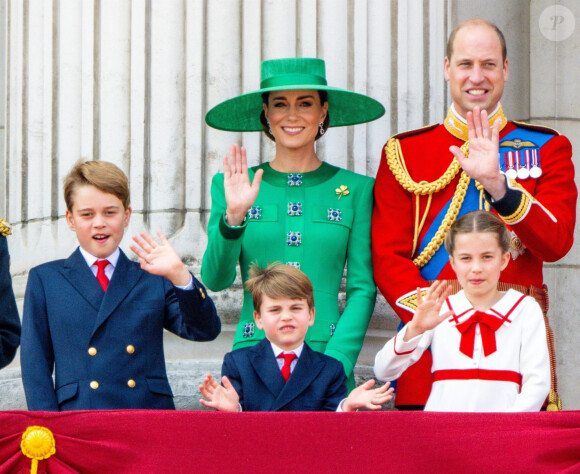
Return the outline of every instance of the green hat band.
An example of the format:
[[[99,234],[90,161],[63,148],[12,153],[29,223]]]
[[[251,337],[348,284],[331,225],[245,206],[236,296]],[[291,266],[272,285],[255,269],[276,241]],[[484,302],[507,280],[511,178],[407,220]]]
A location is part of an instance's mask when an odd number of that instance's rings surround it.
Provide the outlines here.
[[[287,73],[261,80],[261,89],[271,88],[275,87],[294,86],[297,84],[302,84],[326,86],[327,82],[325,78],[318,75],[298,73]]]

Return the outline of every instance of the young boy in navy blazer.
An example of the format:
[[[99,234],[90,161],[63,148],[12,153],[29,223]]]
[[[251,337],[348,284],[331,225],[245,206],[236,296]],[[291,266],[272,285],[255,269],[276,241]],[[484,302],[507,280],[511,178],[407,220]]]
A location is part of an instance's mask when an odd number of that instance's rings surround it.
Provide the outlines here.
[[[118,247],[131,217],[127,176],[116,166],[104,161],[78,162],[64,181],[67,223],[77,236],[80,246],[71,256],[35,267],[30,272],[25,295],[21,349],[22,380],[29,410],[63,410],[132,408],[151,409],[174,409],[173,397],[166,373],[163,345],[164,328],[186,339],[200,341],[214,340],[220,332],[221,326],[214,304],[199,281],[191,275],[163,234],[159,231],[160,244],[145,233],[132,238],[137,243],[130,248],[139,256],[139,263],[131,262]]]
[[[245,286],[252,295],[254,308],[254,317],[257,327],[264,330],[266,338],[255,346],[243,348],[226,354],[222,368],[222,386],[209,374],[199,388],[206,400],[200,400],[204,406],[224,411],[353,411],[360,408],[379,409],[381,405],[392,398],[392,389],[388,389],[388,384],[373,390],[374,380],[370,380],[352,391],[347,398],[344,370],[342,364],[333,358],[311,350],[304,341],[307,329],[314,324],[315,310],[312,284],[306,275],[295,267],[275,263],[262,270],[255,266],[250,269],[250,277]]]

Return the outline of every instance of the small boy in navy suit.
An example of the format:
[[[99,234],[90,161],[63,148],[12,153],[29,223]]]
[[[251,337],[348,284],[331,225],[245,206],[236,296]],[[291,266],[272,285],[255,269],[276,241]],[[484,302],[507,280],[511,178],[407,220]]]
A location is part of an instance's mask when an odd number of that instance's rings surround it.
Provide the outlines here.
[[[144,233],[133,238],[136,244],[130,247],[139,256],[139,263],[131,262],[119,247],[131,215],[128,180],[124,173],[114,164],[101,161],[79,161],[64,180],[67,224],[76,234],[80,247],[66,259],[49,262],[31,269],[25,294],[21,348],[21,371],[29,410],[68,410],[138,408],[145,409],[174,409],[173,397],[166,373],[163,345],[163,329],[168,330],[188,340],[207,341],[215,339],[220,332],[221,326],[214,304],[199,281],[192,276],[163,234],[158,232],[160,243]]]
[[[347,396],[344,370],[342,364],[333,358],[311,350],[305,342],[305,336],[309,327],[313,325],[315,314],[313,290],[311,282],[303,272],[291,266],[273,263],[264,269],[253,266],[250,271],[251,278],[246,282],[246,288],[252,294],[256,327],[265,331],[266,338],[255,346],[243,348],[226,354],[222,368],[222,386],[209,373],[198,389],[207,400],[200,400],[204,406],[224,411],[354,411],[360,408],[375,410],[392,398],[393,389],[388,389],[388,383],[376,389],[371,389],[375,382],[370,380],[355,389]]]

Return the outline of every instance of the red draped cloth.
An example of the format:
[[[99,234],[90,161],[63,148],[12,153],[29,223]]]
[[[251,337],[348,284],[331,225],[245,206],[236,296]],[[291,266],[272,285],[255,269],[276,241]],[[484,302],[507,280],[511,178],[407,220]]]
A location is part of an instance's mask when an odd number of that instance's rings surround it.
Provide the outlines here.
[[[409,412],[312,413],[236,413],[126,410],[122,411],[87,411],[56,413],[14,411],[0,413],[0,473],[30,472],[31,460],[21,452],[22,435],[30,425],[47,427],[54,436],[56,451],[50,458],[38,462],[38,473],[165,473],[188,472],[407,472],[580,472],[580,411],[502,414],[464,414]]]

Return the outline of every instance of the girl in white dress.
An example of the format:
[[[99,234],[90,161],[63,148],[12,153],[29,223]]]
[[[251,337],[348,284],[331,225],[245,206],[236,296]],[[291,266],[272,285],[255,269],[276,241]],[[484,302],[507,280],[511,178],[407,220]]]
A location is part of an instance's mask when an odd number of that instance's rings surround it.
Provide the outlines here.
[[[417,288],[417,309],[412,320],[376,354],[374,369],[377,378],[383,381],[395,380],[429,348],[432,352],[433,386],[425,410],[435,411],[482,412],[539,411],[549,392],[550,386],[550,369],[545,327],[541,309],[533,298],[511,289],[502,293],[496,288],[501,272],[510,260],[509,245],[511,236],[504,224],[494,213],[486,211],[473,211],[456,220],[447,233],[445,245],[462,290],[450,296],[451,288],[445,281],[436,281],[427,289]]]

